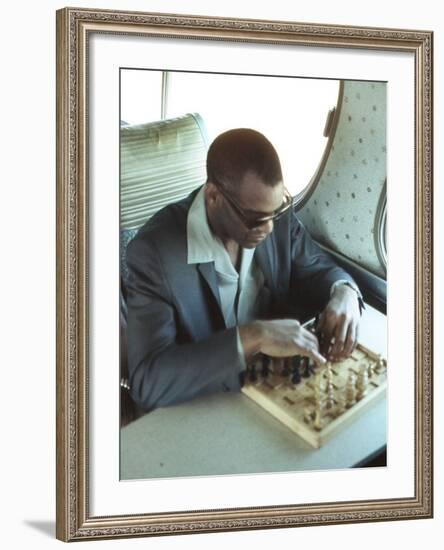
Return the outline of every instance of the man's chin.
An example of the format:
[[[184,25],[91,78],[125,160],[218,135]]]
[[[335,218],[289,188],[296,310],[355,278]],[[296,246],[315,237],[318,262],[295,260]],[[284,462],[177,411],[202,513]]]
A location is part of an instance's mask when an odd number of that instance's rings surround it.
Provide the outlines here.
[[[259,238],[261,239],[247,239],[243,242],[241,246],[244,248],[251,249],[256,247],[260,244],[266,239],[263,238]]]

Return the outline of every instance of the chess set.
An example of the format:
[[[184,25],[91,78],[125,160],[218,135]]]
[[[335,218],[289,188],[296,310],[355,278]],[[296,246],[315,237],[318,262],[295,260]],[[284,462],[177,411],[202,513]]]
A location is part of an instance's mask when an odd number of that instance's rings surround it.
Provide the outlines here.
[[[369,405],[385,395],[387,383],[387,360],[358,343],[351,355],[343,361],[318,366],[306,357],[273,358],[260,354],[247,368],[242,392],[280,421],[314,448],[320,448],[324,442],[342,428],[348,425],[367,409]],[[314,321],[305,326],[314,331]]]

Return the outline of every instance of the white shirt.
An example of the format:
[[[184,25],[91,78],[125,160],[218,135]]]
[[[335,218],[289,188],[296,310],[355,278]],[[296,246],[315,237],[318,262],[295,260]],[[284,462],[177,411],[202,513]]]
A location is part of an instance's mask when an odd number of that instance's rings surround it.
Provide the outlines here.
[[[249,249],[241,248],[241,260],[239,274],[235,269],[227,251],[219,238],[212,233],[207,220],[204,195],[204,187],[202,187],[196,196],[188,212],[187,225],[187,264],[214,262],[223,316],[227,327],[231,327],[248,323],[255,318],[256,306],[256,300],[260,290],[264,284],[264,276],[254,257],[255,249]],[[237,330],[238,348],[244,363],[244,355],[238,331]]]

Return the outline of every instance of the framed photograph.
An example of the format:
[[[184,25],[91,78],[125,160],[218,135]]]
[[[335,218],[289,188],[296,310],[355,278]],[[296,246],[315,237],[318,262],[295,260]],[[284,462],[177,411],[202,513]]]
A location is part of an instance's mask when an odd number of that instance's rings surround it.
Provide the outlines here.
[[[57,537],[63,541],[223,531],[433,517],[432,427],[432,31],[389,29],[67,8],[57,11]],[[238,289],[257,289],[249,302],[238,290],[235,321],[230,322],[225,284],[229,277],[212,280],[216,260],[190,260],[191,236],[216,231],[208,211],[209,185],[225,208],[219,227],[240,223],[269,228],[264,244],[279,236],[286,219],[298,218],[298,238],[308,239],[319,261],[333,262],[339,271],[329,297],[340,287],[362,306],[359,338],[347,358],[320,367],[316,360],[263,352],[244,362],[245,341],[238,326],[257,316],[251,305],[260,303],[280,319],[283,312],[275,304],[291,302],[303,330],[318,337],[314,316],[322,326],[322,310],[313,305],[305,308],[303,291],[283,298],[270,283],[280,290],[285,271],[282,265],[267,279],[267,266],[260,261],[262,243],[247,241],[234,264]],[[243,198],[226,192],[213,173],[216,144],[236,128],[273,144],[279,158],[286,191],[270,214],[253,217]],[[209,224],[194,231],[191,220],[199,207],[207,209]],[[171,234],[153,233],[174,212]],[[255,251],[251,265],[243,276],[247,248]],[[175,342],[165,345],[172,325]],[[198,272],[203,286],[193,286]],[[183,289],[179,301],[173,284]]]

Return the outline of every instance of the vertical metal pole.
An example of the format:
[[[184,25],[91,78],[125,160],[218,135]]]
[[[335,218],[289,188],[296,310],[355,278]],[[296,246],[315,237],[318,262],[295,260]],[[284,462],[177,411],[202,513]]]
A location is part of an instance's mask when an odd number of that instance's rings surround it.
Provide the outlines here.
[[[161,119],[164,120],[167,118],[168,92],[169,88],[169,72],[167,71],[163,71],[162,74],[162,79],[161,102]]]

